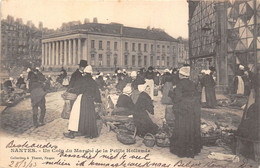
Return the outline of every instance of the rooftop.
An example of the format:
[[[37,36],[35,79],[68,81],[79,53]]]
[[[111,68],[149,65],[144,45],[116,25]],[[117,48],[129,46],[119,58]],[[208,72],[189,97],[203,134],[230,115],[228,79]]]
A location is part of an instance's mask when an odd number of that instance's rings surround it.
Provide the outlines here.
[[[74,26],[63,27],[57,31],[53,33],[49,34],[44,34],[43,39],[54,37],[58,37],[71,34],[83,33],[86,34],[91,34],[108,35],[125,37],[132,38],[145,39],[163,41],[178,42],[178,40],[177,40],[166,33],[166,32],[161,29],[149,28],[145,29],[141,28],[127,27],[117,23],[106,24],[98,23],[84,23],[86,24],[72,25]]]

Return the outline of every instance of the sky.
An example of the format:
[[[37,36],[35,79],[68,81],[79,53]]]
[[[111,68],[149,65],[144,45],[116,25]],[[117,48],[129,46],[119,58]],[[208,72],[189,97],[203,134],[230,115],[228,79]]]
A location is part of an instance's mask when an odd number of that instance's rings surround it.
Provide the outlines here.
[[[125,26],[143,28],[147,28],[147,26],[164,29],[168,34],[175,38],[181,36],[184,38],[188,38],[188,5],[187,0],[130,0],[108,0],[110,1],[102,0],[2,0],[1,5],[1,17],[4,18],[8,15],[14,16],[14,18],[22,18],[24,23],[30,20],[38,27],[39,22],[42,21],[44,27],[57,29],[65,22],[80,20],[83,24],[85,18],[88,18],[92,22],[94,17],[97,17],[99,23],[109,23],[114,22],[123,24]]]

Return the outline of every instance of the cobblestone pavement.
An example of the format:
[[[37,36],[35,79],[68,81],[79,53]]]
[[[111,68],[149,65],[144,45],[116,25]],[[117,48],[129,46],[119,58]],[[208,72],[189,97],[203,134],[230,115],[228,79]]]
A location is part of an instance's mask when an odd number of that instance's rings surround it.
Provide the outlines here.
[[[64,102],[61,97],[62,91],[58,92],[52,93],[47,94],[46,99],[46,107],[47,107],[45,120],[46,124],[43,126],[36,128],[33,127],[32,120],[32,112],[29,98],[21,102],[14,107],[9,108],[1,114],[1,129],[8,135],[20,138],[29,138],[33,140],[56,141],[62,141],[62,142],[75,145],[77,144],[80,145],[88,143],[94,145],[101,146],[108,143],[110,148],[130,148],[122,144],[116,140],[116,133],[109,131],[107,127],[100,121],[97,121],[100,129],[100,136],[95,139],[87,139],[83,137],[77,137],[74,139],[70,139],[64,138],[63,133],[67,131],[68,124],[68,120],[65,120],[60,117]],[[206,116],[213,120],[213,119],[217,119],[224,122],[228,124],[232,124],[236,126],[240,120],[242,113],[242,111],[225,108],[219,108],[217,109],[203,109],[202,115]],[[231,151],[222,147],[204,147],[200,154],[193,159],[182,158],[182,160],[187,161],[199,161],[203,163],[214,162],[215,166],[207,166],[210,167],[217,167],[217,165],[221,165],[226,168],[239,167],[243,162],[243,157],[240,157],[241,161],[238,163],[234,163],[226,161],[216,161],[206,158],[210,152],[218,152],[222,153],[231,154]],[[164,114],[165,106],[160,105],[160,95],[155,98],[155,114],[151,119],[159,125],[162,125],[162,119],[164,118]],[[176,156],[170,153],[168,148],[162,148],[156,146],[149,148],[154,156],[155,155],[165,156],[163,158],[169,161],[177,160],[181,159]],[[137,137],[136,144],[132,145],[131,144],[131,148],[146,149],[145,145],[142,143],[142,139]],[[251,160],[248,161],[252,167],[257,167],[257,163]],[[224,113],[228,113],[227,115],[223,115]]]
[[[19,135],[32,128],[33,126],[31,101],[29,97],[15,106],[7,108],[6,110],[2,112],[1,117],[1,127],[4,132],[10,133],[15,135]],[[48,93],[46,96],[46,110],[45,121],[47,124],[55,120],[56,119],[60,118],[61,111],[63,106],[63,102],[61,97],[60,95],[62,91],[54,93]]]

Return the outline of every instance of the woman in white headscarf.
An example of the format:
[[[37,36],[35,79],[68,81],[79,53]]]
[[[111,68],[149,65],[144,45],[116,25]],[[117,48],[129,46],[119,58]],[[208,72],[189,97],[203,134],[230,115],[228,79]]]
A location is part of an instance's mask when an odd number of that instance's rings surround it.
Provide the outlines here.
[[[164,75],[163,73],[161,82],[162,88],[162,95],[161,102],[162,104],[171,105],[172,103],[171,98],[168,96],[169,92],[173,87],[173,76],[171,74],[169,69],[167,69],[164,71]]]
[[[244,95],[244,82],[242,78],[242,77],[244,74],[244,67],[243,65],[239,65],[239,69],[236,76],[235,75],[234,81],[234,85],[233,83],[234,87],[234,93],[240,95]]]
[[[64,136],[69,138],[73,138],[75,137],[74,133],[79,131],[80,135],[85,136],[85,138],[96,138],[98,135],[98,130],[96,120],[96,115],[94,102],[99,103],[101,103],[101,99],[100,92],[96,83],[93,79],[91,73],[92,75],[92,68],[90,65],[85,67],[83,76],[84,80],[81,88],[78,88],[80,94],[78,96],[72,107],[68,128],[70,132],[68,133],[64,133]]]
[[[127,84],[123,89],[122,93],[118,98],[115,110],[112,113],[112,115],[126,115],[124,116],[132,115],[132,111],[134,106],[133,102],[130,96],[131,96],[132,91],[131,84]]]
[[[179,71],[179,76],[180,80],[177,84],[174,92],[170,92],[170,95],[173,101],[173,107],[175,118],[174,126],[173,135],[170,139],[170,152],[179,156],[180,157],[193,157],[199,153],[202,147],[201,143],[200,126],[200,102],[196,87],[194,83],[189,79],[190,73],[190,66],[184,66]]]
[[[215,108],[216,104],[217,104],[216,100],[215,87],[216,84],[214,79],[213,78],[211,71],[212,70],[206,70],[205,73],[204,77],[202,79],[201,83],[203,87],[205,87],[206,104],[206,107],[211,108]]]

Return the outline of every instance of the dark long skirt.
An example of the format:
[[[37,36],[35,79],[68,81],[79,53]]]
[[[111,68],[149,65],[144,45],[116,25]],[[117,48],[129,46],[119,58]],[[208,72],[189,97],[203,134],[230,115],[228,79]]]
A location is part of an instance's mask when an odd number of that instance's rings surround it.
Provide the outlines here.
[[[149,116],[146,111],[135,111],[133,117],[134,115],[134,122],[137,129],[137,133],[136,134],[141,137],[144,137],[146,133],[150,133],[155,135],[158,131],[158,129],[159,127],[154,123],[153,122]]]
[[[180,157],[191,157],[193,158],[196,154],[200,153],[202,146],[201,142],[200,125],[200,109],[199,98],[195,97],[190,97],[192,98],[186,98],[177,104],[174,105],[173,110],[174,108],[175,120],[175,125],[172,137],[170,139],[170,151]]]
[[[96,137],[98,136],[98,131],[96,119],[96,115],[94,103],[93,98],[87,97],[87,95],[85,94],[82,95],[80,110],[79,128],[79,131],[82,135],[95,138]]]
[[[168,96],[169,92],[172,88],[173,86],[172,82],[166,82],[163,87],[163,93],[161,101],[163,105],[164,104],[171,105],[172,103],[172,99]]]
[[[217,103],[216,100],[215,88],[213,87],[205,87],[206,102],[207,107],[211,107],[211,108],[215,107]]]

